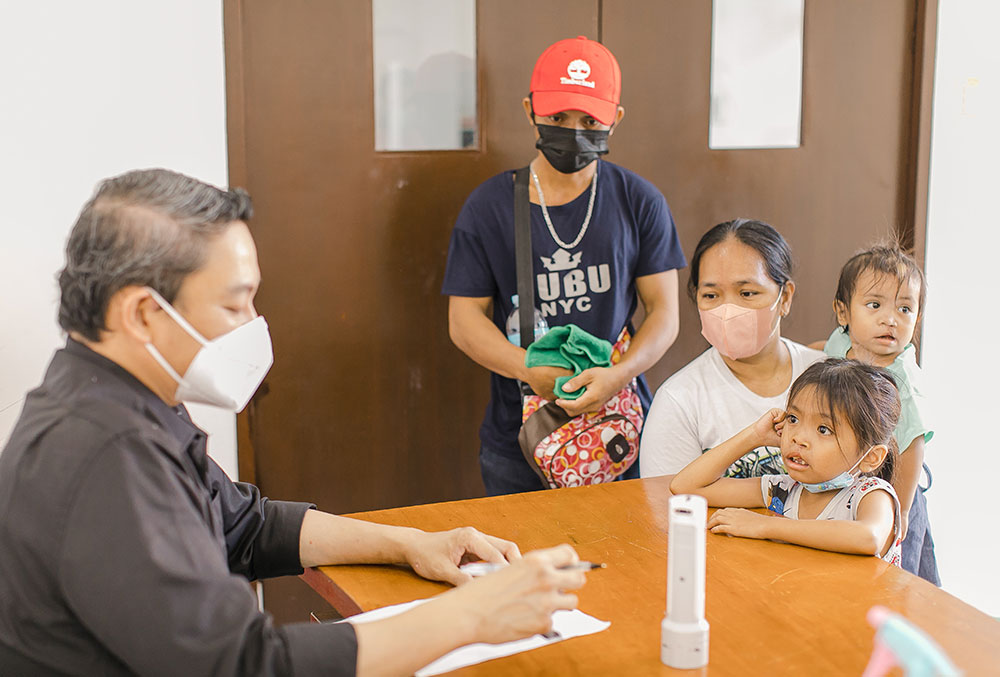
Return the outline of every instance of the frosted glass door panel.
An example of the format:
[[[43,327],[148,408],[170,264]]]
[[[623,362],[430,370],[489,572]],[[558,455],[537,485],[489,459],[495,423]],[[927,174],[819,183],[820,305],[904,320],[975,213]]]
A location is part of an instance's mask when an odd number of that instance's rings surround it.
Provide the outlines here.
[[[383,151],[463,150],[478,147],[476,60],[476,23],[475,0],[373,0],[372,11],[374,76],[375,150]]]
[[[803,30],[804,0],[713,0],[711,98],[709,145],[712,149],[769,148],[791,148],[800,146],[802,90]]]

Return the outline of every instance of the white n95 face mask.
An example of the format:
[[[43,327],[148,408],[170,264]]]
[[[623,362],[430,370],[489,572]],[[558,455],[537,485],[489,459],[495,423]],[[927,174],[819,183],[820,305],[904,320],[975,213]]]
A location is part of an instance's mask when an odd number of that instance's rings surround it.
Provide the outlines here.
[[[242,411],[262,381],[273,361],[272,346],[267,324],[262,315],[210,341],[197,332],[155,289],[147,288],[160,307],[183,329],[202,346],[183,375],[179,375],[152,343],[147,343],[145,347],[159,364],[178,384],[175,396],[178,401],[204,403],[236,412]]]

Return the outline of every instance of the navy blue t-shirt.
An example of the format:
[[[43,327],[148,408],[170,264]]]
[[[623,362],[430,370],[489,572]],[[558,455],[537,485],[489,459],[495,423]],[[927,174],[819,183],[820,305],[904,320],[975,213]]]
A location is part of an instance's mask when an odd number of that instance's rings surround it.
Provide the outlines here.
[[[549,232],[539,205],[531,204],[531,231],[536,305],[551,327],[572,324],[613,343],[638,306],[635,278],[684,267],[686,262],[666,200],[654,185],[632,172],[606,161],[598,161],[598,183],[591,222],[582,241],[570,251],[560,248]],[[493,321],[503,333],[513,306],[511,297],[517,293],[513,209],[513,171],[507,171],[488,180],[474,190],[461,210],[452,233],[442,293],[451,296],[493,298]],[[517,440],[521,416],[520,394],[515,380],[491,374],[491,397],[480,431],[481,442],[494,451],[514,457],[522,456]],[[557,234],[565,244],[575,241],[585,218],[590,196],[590,187],[568,204],[547,208]],[[644,377],[639,378],[639,394],[647,410],[651,397]]]

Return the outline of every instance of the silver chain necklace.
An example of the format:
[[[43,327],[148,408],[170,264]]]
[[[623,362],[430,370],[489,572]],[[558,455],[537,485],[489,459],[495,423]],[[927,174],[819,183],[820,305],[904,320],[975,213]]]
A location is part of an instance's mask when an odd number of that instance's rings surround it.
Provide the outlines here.
[[[588,228],[591,218],[596,193],[597,175],[596,167],[595,172],[591,185],[591,189],[586,216],[577,237],[569,244],[565,243],[560,239],[555,230],[549,214],[547,208],[542,190],[536,173],[531,168],[531,175],[538,194],[540,206],[543,214],[544,220],[553,239],[562,249],[569,250],[576,247],[582,240]]]

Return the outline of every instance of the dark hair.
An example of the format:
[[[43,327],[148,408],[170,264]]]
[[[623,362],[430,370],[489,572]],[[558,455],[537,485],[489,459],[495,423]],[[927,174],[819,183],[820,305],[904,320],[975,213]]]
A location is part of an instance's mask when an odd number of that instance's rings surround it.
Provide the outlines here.
[[[792,384],[788,399],[789,405],[806,387],[813,386],[836,426],[844,423],[851,428],[861,449],[866,450],[875,445],[886,445],[889,450],[881,466],[869,473],[891,483],[899,450],[893,434],[899,418],[901,405],[895,380],[887,370],[853,360],[829,358],[807,368]]]
[[[768,275],[780,287],[790,280],[793,266],[790,247],[783,237],[770,225],[762,221],[738,218],[716,225],[702,236],[692,256],[688,286],[689,294],[693,300],[696,294],[700,275],[700,261],[705,252],[714,246],[730,238],[734,238],[757,251],[765,263]]]
[[[892,241],[887,243],[881,243],[854,255],[842,268],[836,293],[835,300],[849,309],[858,281],[862,274],[869,271],[875,274],[877,278],[883,276],[890,276],[896,279],[901,286],[915,277],[920,285],[918,304],[918,317],[922,315],[926,294],[926,279],[923,272],[913,257],[906,253],[897,241]]]
[[[139,285],[154,287],[168,302],[173,302],[185,277],[200,268],[204,261],[206,242],[225,231],[235,220],[247,221],[253,214],[249,196],[241,189],[223,190],[186,176],[162,168],[130,172],[102,181],[93,196],[83,208],[70,234],[66,247],[66,265],[57,275],[61,294],[58,318],[61,327],[94,341],[100,340],[100,331],[106,329],[105,317],[110,300],[115,293],[126,286]]]

